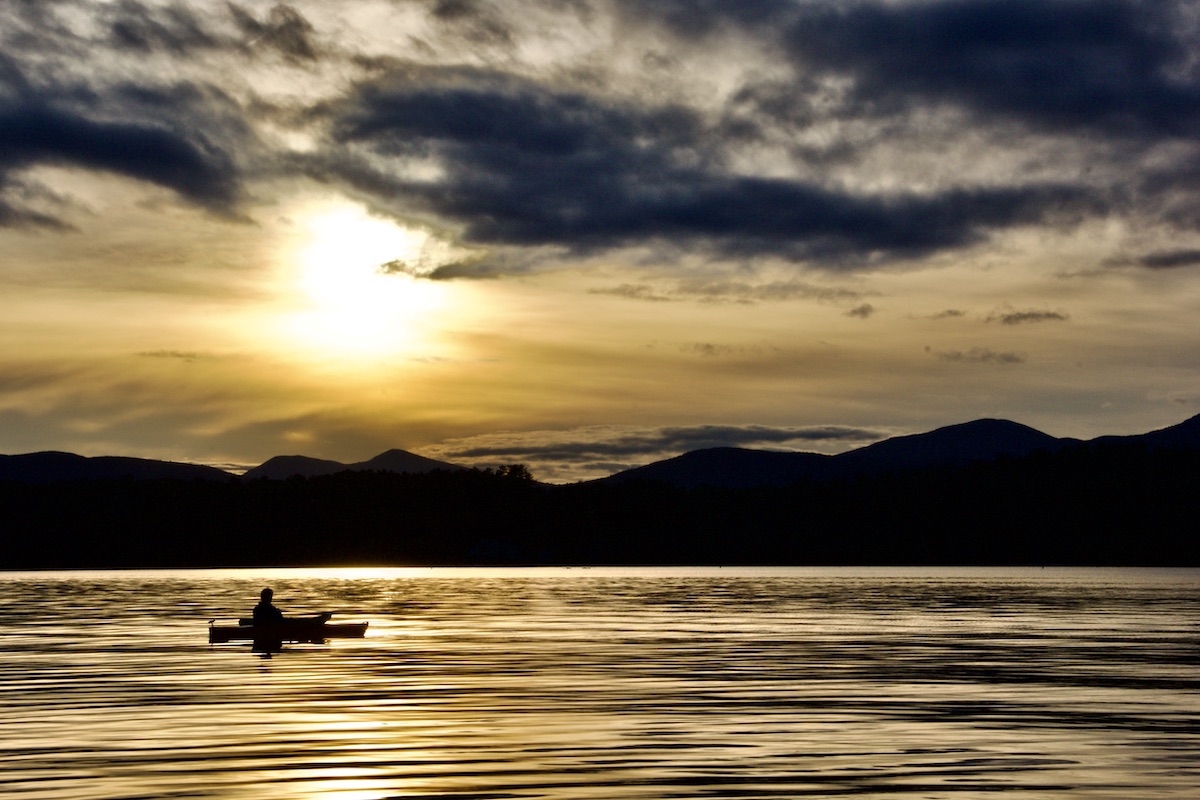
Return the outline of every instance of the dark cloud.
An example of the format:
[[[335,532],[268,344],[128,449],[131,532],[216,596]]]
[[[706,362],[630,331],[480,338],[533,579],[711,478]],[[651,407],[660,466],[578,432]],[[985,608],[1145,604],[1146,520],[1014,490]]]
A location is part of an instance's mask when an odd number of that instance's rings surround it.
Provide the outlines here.
[[[440,265],[427,274],[422,276],[434,280],[455,280],[459,279],[476,280],[482,280],[493,279],[510,272],[521,272],[521,268],[513,269],[505,268],[502,261],[494,261],[479,260],[475,261],[456,262]]]
[[[1075,131],[1085,128],[1111,134],[1141,136],[1195,136],[1200,125],[1200,78],[1192,60],[1199,27],[1193,4],[1185,1],[1104,0],[1049,2],[1042,0],[942,0],[899,2],[880,0],[816,0],[800,3],[777,0],[729,4],[702,0],[622,0],[618,3],[627,18],[653,21],[688,39],[719,32],[731,26],[783,47],[799,68],[801,90],[814,76],[831,75],[852,81],[846,100],[856,113],[889,113],[931,103],[949,103],[990,116],[998,113],[1020,121]],[[763,105],[786,117],[805,107],[805,92],[799,91],[795,103],[782,102],[782,95]]]
[[[432,183],[401,179],[338,156],[310,161],[311,174],[400,198],[461,224],[464,240],[479,244],[565,247],[577,252],[662,241],[687,242],[726,256],[773,254],[795,259],[867,259],[914,255],[983,241],[992,230],[1028,224],[1073,221],[1106,203],[1090,191],[1066,184],[960,187],[936,193],[897,192],[877,196],[827,187],[812,181],[731,174],[711,132],[696,113],[682,107],[643,108],[606,102],[587,95],[558,91],[503,76],[481,76],[471,84],[431,85],[426,74],[420,82],[394,75],[358,85],[348,100],[329,109],[337,147],[364,147],[378,156],[400,159],[434,159],[445,171],[445,178]]]
[[[870,303],[865,303],[848,310],[845,315],[864,319],[868,318],[875,313],[875,309]]]
[[[1153,269],[1170,269],[1200,265],[1200,249],[1183,249],[1177,250],[1162,251],[1151,253],[1140,258],[1137,263],[1145,267]]]
[[[56,214],[68,204],[64,197],[52,202],[26,203],[14,197],[14,186],[28,196],[38,184],[23,174],[37,166],[59,166],[109,172],[170,189],[188,201],[224,216],[236,217],[244,192],[241,162],[257,146],[244,108],[225,92],[210,85],[181,80],[161,82],[146,74],[135,80],[125,74],[107,84],[95,75],[71,75],[53,65],[71,61],[80,42],[59,30],[59,39],[38,41],[40,58],[24,63],[0,55],[0,216],[7,225],[65,225]],[[190,18],[180,6],[158,10],[191,31]],[[125,2],[106,12],[130,17],[145,10],[140,4]],[[210,41],[197,32],[190,40]],[[41,201],[50,199],[45,189]]]
[[[999,322],[1005,325],[1015,325],[1031,323],[1068,321],[1069,317],[1066,313],[1055,311],[1037,310],[1009,311],[995,312],[987,317],[987,322]]]
[[[452,20],[472,17],[480,13],[480,3],[476,0],[437,0],[432,7],[433,16],[439,19]]]
[[[987,115],[1004,115],[1020,121],[1076,132],[1089,128],[1109,135],[1194,137],[1200,130],[1200,80],[1191,61],[1197,30],[1186,3],[1148,3],[1135,0],[1094,0],[1090,2],[1045,2],[1041,0],[944,0],[932,2],[887,3],[881,2],[813,3],[802,5],[784,36],[790,52],[803,69],[846,76],[854,80],[853,101],[864,107],[903,108],[919,102],[947,102]]]
[[[39,164],[69,165],[113,172],[169,188],[197,204],[216,210],[227,210],[233,206],[239,193],[237,172],[229,155],[197,133],[186,133],[147,123],[105,120],[35,102],[8,105],[0,110],[0,170],[6,173]]]
[[[394,269],[433,279],[484,277],[528,269],[541,257],[567,258],[623,248],[739,261],[767,256],[834,269],[856,269],[979,245],[1010,229],[1032,226],[1067,228],[1094,217],[1138,214],[1172,226],[1200,228],[1194,176],[1200,159],[1200,75],[1195,66],[1197,19],[1184,2],[997,0],[807,0],[616,0],[610,5],[535,0],[539,13],[562,12],[581,25],[612,6],[627,31],[654,31],[642,61],[662,80],[662,64],[684,64],[701,47],[736,64],[749,40],[777,56],[771,70],[742,72],[743,84],[709,107],[690,106],[690,95],[640,87],[615,67],[565,61],[548,70],[520,61],[522,36],[537,36],[511,4],[473,0],[428,0],[420,5],[443,35],[439,49],[483,43],[509,47],[503,69],[464,66],[461,59],[423,63],[394,54],[355,53],[312,25],[299,3],[260,10],[229,2],[208,13],[199,5],[120,0],[97,9],[92,27],[69,24],[82,6],[69,2],[0,6],[0,79],[0,225],[54,225],[55,213],[17,197],[23,170],[49,163],[108,171],[165,187],[214,212],[235,215],[251,179],[305,176],[336,185],[381,212],[417,215],[488,251],[487,257],[438,266],[392,265]],[[279,59],[310,74],[327,66],[339,77],[358,76],[339,97],[324,78],[306,100],[270,99],[233,70],[239,63],[277,70]],[[945,168],[920,185],[903,177],[907,157],[962,150],[976,135],[1013,157],[994,170]],[[1047,140],[1077,142],[1080,165],[1025,170],[1018,156]],[[744,291],[715,285],[689,295],[746,302],[808,296],[814,289],[781,284]],[[299,140],[319,139],[316,150],[271,152],[252,132],[267,116],[274,133],[290,126]],[[131,57],[176,55],[167,74],[139,73]],[[1110,154],[1093,175],[1081,166],[1099,152]],[[896,174],[875,175],[867,160],[896,166]],[[73,67],[81,61],[112,70],[95,76]],[[219,73],[206,85],[187,69]],[[762,151],[764,168],[746,168]],[[657,299],[625,288],[624,297]],[[688,297],[683,286],[661,296]]]
[[[1057,166],[1067,185],[1096,187],[1089,213],[1128,213],[1132,207],[1165,223],[1189,229],[1200,229],[1195,190],[1200,158],[1200,79],[1195,56],[1200,26],[1194,3],[1179,1],[1101,0],[1094,2],[1045,2],[1041,0],[864,0],[729,4],[682,0],[620,3],[624,14],[668,27],[683,39],[719,35],[732,26],[787,54],[795,70],[791,78],[751,78],[731,99],[727,112],[743,134],[765,136],[773,125],[779,138],[794,138],[793,157],[820,173],[840,167],[853,168],[875,148],[950,149],[968,134],[993,139],[996,150],[1025,147],[1032,157],[1039,145],[1057,139],[1091,164]],[[1012,172],[995,185],[1015,190],[1029,186]],[[976,236],[1006,225],[996,221],[970,229]],[[938,128],[939,113],[955,111],[954,123]],[[932,247],[955,247],[972,239],[968,236]]]

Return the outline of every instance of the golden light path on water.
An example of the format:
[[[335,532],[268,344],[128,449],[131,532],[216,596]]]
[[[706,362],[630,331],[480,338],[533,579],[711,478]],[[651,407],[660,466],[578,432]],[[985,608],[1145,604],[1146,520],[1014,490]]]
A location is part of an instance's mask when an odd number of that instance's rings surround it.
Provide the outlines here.
[[[250,800],[380,800],[384,798],[639,798],[984,798],[1002,790],[1009,798],[1193,798],[1200,779],[1200,570],[565,569],[509,570],[405,569],[30,573],[0,573],[0,795],[25,800],[105,800],[174,797]],[[370,620],[367,638],[256,653],[247,645],[207,645],[207,619],[244,615],[264,584],[275,588],[277,604],[295,614],[331,609],[337,620]]]

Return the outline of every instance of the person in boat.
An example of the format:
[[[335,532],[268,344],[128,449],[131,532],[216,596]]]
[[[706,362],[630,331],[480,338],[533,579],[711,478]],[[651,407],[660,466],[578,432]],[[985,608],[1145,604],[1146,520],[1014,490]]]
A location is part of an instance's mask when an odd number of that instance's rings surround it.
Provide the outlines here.
[[[273,605],[273,590],[270,588],[264,588],[260,594],[260,602],[253,608],[253,620],[255,624],[263,624],[282,623],[284,618],[282,613],[278,608]]]
[[[332,614],[328,612],[302,617],[284,617],[283,612],[273,605],[273,589],[264,587],[260,594],[260,603],[253,608],[252,623],[256,625],[274,625],[278,624],[297,625],[322,625],[330,619]]]

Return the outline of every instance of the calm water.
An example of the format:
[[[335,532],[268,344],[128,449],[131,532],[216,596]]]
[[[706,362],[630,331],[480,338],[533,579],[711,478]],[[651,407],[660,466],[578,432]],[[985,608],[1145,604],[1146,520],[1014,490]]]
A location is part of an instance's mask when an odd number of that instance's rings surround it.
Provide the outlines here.
[[[767,570],[431,570],[0,573],[0,797],[9,798],[189,798],[367,800],[378,798],[922,798],[1184,798],[1200,798],[1200,571],[775,569]],[[334,610],[337,619],[371,621],[366,639],[291,646],[269,657],[242,645],[207,645],[207,619],[245,614],[268,583],[287,612]]]

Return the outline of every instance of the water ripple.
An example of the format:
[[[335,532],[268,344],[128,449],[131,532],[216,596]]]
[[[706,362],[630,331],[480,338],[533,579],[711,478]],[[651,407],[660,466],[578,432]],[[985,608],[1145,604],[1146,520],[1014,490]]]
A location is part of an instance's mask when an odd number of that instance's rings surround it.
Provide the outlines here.
[[[567,800],[694,798],[856,797],[971,798],[1002,792],[1020,800],[1072,794],[1094,798],[1194,798],[1200,774],[1200,572],[1189,571],[1055,570],[479,570],[142,572],[0,574],[0,707],[0,794],[23,800],[132,800],[136,798],[231,798],[235,800],[382,800],[386,798],[563,798]],[[371,620],[367,639],[288,647],[273,655],[206,643],[206,619],[240,615],[268,581],[290,613],[334,610],[339,618]]]

